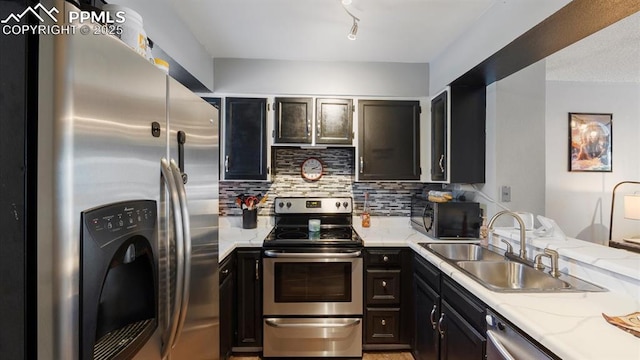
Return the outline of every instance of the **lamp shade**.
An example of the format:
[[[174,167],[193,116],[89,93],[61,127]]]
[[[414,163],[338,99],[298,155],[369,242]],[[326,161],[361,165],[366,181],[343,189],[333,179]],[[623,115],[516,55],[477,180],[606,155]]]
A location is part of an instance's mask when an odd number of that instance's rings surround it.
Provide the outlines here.
[[[627,219],[640,220],[640,194],[636,194],[632,195],[624,195],[624,217]]]

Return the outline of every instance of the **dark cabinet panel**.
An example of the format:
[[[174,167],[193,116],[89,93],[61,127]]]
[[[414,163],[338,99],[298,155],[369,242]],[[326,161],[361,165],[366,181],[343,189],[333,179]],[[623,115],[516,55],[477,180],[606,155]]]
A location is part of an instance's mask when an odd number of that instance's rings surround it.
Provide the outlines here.
[[[313,98],[284,98],[280,97],[275,99],[275,143],[293,143],[310,144],[312,139]]]
[[[316,100],[316,131],[315,142],[318,144],[352,144],[353,126],[352,120],[353,116],[353,107],[351,99],[327,99],[321,98]]]
[[[359,105],[359,123],[358,127],[359,135],[358,147],[359,157],[359,180],[420,180],[419,137],[420,109],[419,101],[402,101],[360,100]]]
[[[224,179],[233,180],[266,180],[268,175],[267,154],[267,98],[227,98],[225,108],[224,149],[224,157],[223,161],[224,167]]]
[[[260,250],[238,250],[236,254],[237,270],[237,334],[235,346],[240,347],[247,347],[251,348],[262,347],[262,302],[261,279],[262,275],[261,256]]]
[[[399,305],[400,301],[400,277],[401,273],[400,269],[394,269],[388,270],[384,269],[368,269],[366,272],[367,290],[366,297],[367,304],[376,305]]]
[[[234,337],[235,309],[235,281],[234,279],[235,275],[233,270],[235,265],[233,253],[221,263],[219,276],[220,282],[220,301],[219,305],[220,309],[220,355],[221,359],[229,359],[232,351]]]
[[[447,119],[449,115],[447,106],[448,102],[448,92],[443,92],[431,100],[431,181],[446,181],[448,173],[447,143],[448,134]]]
[[[431,180],[453,183],[485,183],[485,156],[486,136],[485,132],[486,116],[486,86],[466,86],[456,85],[432,98],[431,107]]]
[[[448,304],[446,300],[442,300],[441,305],[442,309],[441,318],[442,316],[441,324],[443,335],[441,338],[441,352],[440,359],[463,360],[485,360],[486,339],[457,312]]]
[[[417,273],[414,277],[414,285],[416,321],[413,349],[413,355],[416,360],[431,360],[439,358],[439,334],[436,327],[438,318],[440,313],[440,297]]]
[[[368,309],[366,317],[366,327],[365,334],[367,344],[390,343],[395,343],[399,342],[400,318],[400,309],[396,308],[384,308],[382,309]]]

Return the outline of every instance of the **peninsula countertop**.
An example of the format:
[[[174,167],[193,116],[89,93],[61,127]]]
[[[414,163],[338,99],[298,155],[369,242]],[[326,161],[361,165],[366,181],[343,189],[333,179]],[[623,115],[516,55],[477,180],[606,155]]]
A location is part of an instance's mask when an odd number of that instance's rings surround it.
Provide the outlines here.
[[[601,314],[617,316],[640,311],[640,255],[601,246],[574,239],[567,241],[545,238],[535,238],[528,234],[529,251],[549,247],[558,250],[562,259],[560,269],[611,290],[607,292],[587,293],[501,293],[490,291],[458,269],[422,247],[419,243],[442,242],[423,235],[410,227],[408,217],[371,217],[371,228],[361,228],[358,218],[354,218],[354,229],[363,238],[365,247],[409,247],[525,332],[563,359],[624,359],[635,360],[640,359],[640,339],[607,323]],[[220,219],[220,261],[238,247],[262,247],[262,241],[273,228],[272,217],[260,217],[257,229],[241,229],[240,218],[224,217]],[[519,232],[510,229],[496,229],[496,235],[513,242],[517,249]],[[499,247],[499,240],[493,240],[492,245]],[[595,266],[603,272],[594,271],[588,268]]]

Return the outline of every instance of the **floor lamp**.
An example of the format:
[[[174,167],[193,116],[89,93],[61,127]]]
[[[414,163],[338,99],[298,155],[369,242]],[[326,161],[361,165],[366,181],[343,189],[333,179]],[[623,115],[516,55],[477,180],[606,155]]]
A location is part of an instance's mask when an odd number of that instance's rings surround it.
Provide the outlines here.
[[[637,195],[625,195],[625,218],[640,220],[640,195]],[[613,220],[615,200],[615,194],[616,190],[620,185],[627,184],[633,184],[640,185],[640,182],[636,181],[622,181],[615,185],[613,189],[612,196],[610,219],[609,236],[609,241],[613,240],[612,239],[612,234]],[[632,241],[637,238],[631,238],[631,242]],[[638,238],[639,243],[640,242],[640,238]]]

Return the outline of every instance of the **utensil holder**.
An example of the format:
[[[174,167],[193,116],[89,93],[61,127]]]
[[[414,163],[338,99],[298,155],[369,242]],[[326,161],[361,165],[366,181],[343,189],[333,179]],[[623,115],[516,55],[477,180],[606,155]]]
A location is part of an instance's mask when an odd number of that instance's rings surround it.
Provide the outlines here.
[[[245,229],[253,229],[257,227],[257,209],[243,209],[242,212],[242,227]]]

